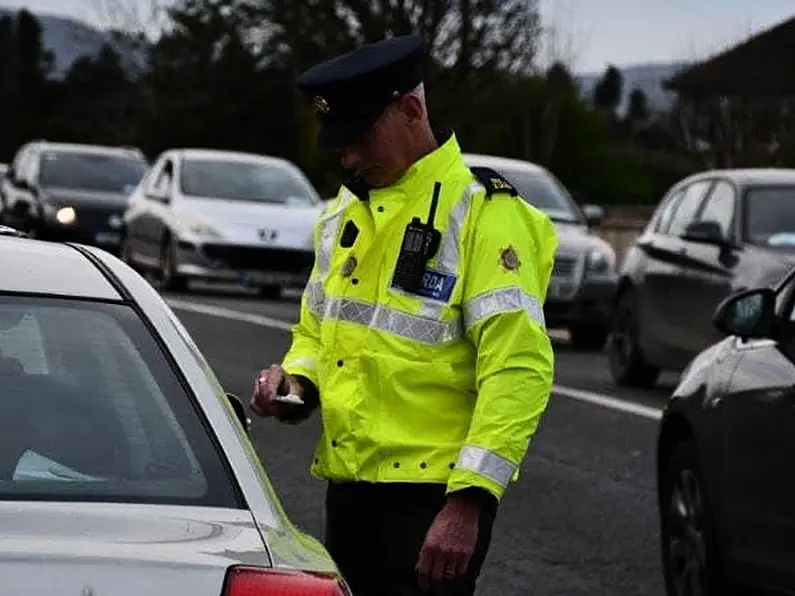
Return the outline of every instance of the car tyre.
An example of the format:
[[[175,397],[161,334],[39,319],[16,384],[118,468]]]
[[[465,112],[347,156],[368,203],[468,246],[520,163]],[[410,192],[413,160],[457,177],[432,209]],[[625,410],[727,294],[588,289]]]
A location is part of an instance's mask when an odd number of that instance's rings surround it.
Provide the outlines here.
[[[606,328],[597,326],[578,324],[570,326],[569,330],[571,346],[577,350],[601,351],[605,346],[609,332]]]
[[[187,289],[187,278],[176,273],[176,245],[172,238],[168,238],[163,243],[160,254],[160,261],[159,274],[161,287],[165,290],[176,291],[183,291]]]
[[[697,448],[692,440],[687,439],[680,442],[674,447],[666,461],[660,488],[660,533],[663,573],[667,596],[729,596],[736,593],[728,589],[724,581],[717,549],[716,535],[710,502],[703,479]]]
[[[635,291],[629,290],[622,293],[613,312],[608,355],[609,364],[612,377],[617,384],[625,386],[640,387],[648,387],[654,385],[661,371],[646,361],[640,349],[638,338],[637,311],[637,303]]]

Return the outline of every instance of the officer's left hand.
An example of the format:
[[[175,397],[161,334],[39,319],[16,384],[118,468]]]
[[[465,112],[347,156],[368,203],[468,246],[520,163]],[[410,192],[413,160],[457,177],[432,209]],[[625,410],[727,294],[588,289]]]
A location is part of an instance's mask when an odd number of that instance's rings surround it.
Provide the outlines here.
[[[425,591],[429,590],[431,584],[443,581],[452,581],[456,576],[465,574],[475,549],[478,535],[480,511],[478,505],[467,500],[451,498],[437,515],[427,534],[418,558],[417,569],[420,587]]]

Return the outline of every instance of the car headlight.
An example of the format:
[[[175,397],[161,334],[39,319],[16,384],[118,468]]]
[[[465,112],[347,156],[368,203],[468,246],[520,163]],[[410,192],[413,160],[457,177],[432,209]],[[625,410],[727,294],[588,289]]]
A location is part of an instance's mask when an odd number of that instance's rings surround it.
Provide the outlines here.
[[[592,275],[602,275],[610,273],[615,268],[615,259],[612,254],[600,249],[593,249],[587,254],[586,265],[586,273]]]
[[[73,223],[76,219],[76,213],[73,207],[68,206],[58,209],[55,215],[56,220],[61,224],[65,225],[69,225]]]
[[[191,218],[180,218],[178,221],[178,228],[180,232],[187,235],[216,238],[221,237],[221,233],[209,224],[199,219]]]

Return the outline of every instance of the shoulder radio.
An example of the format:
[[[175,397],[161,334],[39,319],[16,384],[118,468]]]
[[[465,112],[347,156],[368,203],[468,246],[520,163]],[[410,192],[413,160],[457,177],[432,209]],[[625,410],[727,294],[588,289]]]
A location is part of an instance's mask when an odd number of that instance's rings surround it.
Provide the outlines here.
[[[427,223],[422,223],[419,217],[414,217],[406,227],[393,278],[393,286],[408,291],[415,291],[421,287],[427,263],[438,251],[441,239],[441,233],[434,228],[434,221],[441,188],[441,182],[435,182]]]

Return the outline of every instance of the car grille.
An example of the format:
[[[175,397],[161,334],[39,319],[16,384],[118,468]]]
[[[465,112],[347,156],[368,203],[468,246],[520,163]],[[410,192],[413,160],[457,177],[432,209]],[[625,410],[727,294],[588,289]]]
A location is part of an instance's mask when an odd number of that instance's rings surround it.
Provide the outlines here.
[[[76,226],[83,230],[96,231],[117,231],[109,224],[109,218],[116,214],[120,219],[123,215],[123,209],[116,206],[89,206],[75,205],[76,219]]]
[[[298,274],[309,272],[313,264],[314,256],[311,252],[293,250],[240,246],[205,244],[200,249],[202,254],[214,265],[236,270],[259,271],[267,271]]]
[[[575,273],[577,262],[576,257],[559,255],[555,258],[552,275],[556,277],[562,277],[566,278],[573,277]]]

